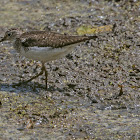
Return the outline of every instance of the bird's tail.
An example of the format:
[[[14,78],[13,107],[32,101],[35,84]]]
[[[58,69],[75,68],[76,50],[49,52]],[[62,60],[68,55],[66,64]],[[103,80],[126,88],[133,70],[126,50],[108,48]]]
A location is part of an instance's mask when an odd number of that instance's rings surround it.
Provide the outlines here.
[[[99,37],[95,35],[93,36],[86,36],[87,38],[87,40],[94,39],[98,38]]]

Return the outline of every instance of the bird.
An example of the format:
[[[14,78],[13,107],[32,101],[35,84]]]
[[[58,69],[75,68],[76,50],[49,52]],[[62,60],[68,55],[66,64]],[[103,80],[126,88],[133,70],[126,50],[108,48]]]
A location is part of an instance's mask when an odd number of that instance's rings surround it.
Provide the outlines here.
[[[26,81],[20,82],[16,85],[20,85],[23,83],[27,83],[38,77],[44,73],[45,73],[45,84],[46,90],[48,87],[48,82],[47,84],[48,78],[48,73],[45,67],[45,63],[51,61],[59,59],[65,56],[71,52],[79,43],[92,39],[94,39],[98,38],[96,35],[88,36],[71,35],[65,34],[60,34],[60,33],[43,30],[42,31],[38,30],[27,31],[23,31],[23,29],[19,28],[11,28],[6,31],[4,35],[1,39],[0,42],[6,41],[10,41],[17,52],[18,53],[27,58],[30,59],[34,60],[39,61],[42,63],[42,67],[40,73],[32,77],[28,80]]]

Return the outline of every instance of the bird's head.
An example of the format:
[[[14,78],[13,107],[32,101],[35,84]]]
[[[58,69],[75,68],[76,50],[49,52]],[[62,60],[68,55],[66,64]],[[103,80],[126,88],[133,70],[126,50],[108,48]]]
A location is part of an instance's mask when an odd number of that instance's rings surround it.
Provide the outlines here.
[[[10,28],[7,32],[6,30],[4,37],[3,36],[0,40],[0,42],[7,41],[12,41],[19,37],[20,37],[20,36],[23,32],[21,29],[13,28],[11,30]]]

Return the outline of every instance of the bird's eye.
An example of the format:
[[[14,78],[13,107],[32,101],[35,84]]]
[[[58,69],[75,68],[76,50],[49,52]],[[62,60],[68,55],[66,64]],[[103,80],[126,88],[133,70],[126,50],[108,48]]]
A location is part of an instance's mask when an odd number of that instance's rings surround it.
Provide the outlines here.
[[[9,33],[6,35],[10,36],[13,34],[11,33]]]

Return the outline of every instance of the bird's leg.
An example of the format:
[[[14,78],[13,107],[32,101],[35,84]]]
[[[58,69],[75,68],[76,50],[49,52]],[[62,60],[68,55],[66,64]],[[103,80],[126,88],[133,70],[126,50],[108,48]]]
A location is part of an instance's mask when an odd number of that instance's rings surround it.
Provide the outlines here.
[[[35,79],[41,75],[43,74],[44,68],[42,65],[41,72],[40,73],[34,76],[28,80],[23,83],[27,83],[33,80],[34,79]]]
[[[46,90],[48,87],[47,86],[48,74],[48,73],[44,65],[45,70],[44,68],[45,74],[45,78]]]
[[[25,83],[25,84],[29,82],[43,74],[44,70],[45,72],[45,76],[46,74],[46,70],[43,62],[42,65],[41,72],[38,74],[29,79],[30,80],[19,82],[18,84],[14,84],[14,86],[20,86],[20,85]]]

